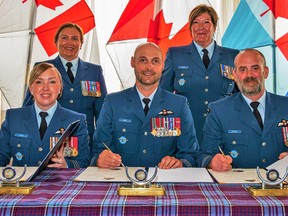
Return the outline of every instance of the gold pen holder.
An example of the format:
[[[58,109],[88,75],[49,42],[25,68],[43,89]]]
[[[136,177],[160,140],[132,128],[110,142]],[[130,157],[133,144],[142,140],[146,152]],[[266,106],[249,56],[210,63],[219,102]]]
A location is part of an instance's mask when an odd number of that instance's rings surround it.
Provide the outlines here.
[[[147,179],[148,175],[147,171],[143,169],[141,169],[137,170],[134,175],[136,177],[134,178],[131,177],[128,171],[128,167],[125,167],[125,169],[127,177],[131,182],[131,184],[125,185],[120,185],[118,189],[118,195],[121,196],[163,196],[166,194],[165,189],[162,185],[152,184],[151,183],[156,177],[158,172],[158,168],[156,165],[155,170],[153,176],[149,179]]]
[[[0,194],[30,194],[34,188],[35,187],[34,184],[26,182],[19,182],[21,178],[25,175],[27,167],[27,165],[25,165],[22,173],[20,176],[16,178],[16,171],[12,166],[8,166],[2,169],[2,176],[0,176]]]
[[[285,179],[287,178],[288,174],[288,168],[287,166],[285,174],[281,179],[279,176],[279,172],[275,169],[267,170],[266,175],[267,180],[263,178],[260,173],[259,167],[257,167],[257,174],[260,180],[262,181],[261,186],[260,185],[256,186],[252,186],[248,187],[248,192],[253,196],[288,196],[288,189],[287,184],[283,185],[284,181],[286,184]]]

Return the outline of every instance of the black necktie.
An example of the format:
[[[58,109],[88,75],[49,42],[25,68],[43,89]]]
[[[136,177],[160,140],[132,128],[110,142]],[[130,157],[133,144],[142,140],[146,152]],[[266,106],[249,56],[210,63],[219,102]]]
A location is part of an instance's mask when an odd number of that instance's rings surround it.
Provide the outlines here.
[[[150,99],[149,98],[145,98],[141,100],[143,101],[145,105],[144,110],[145,116],[146,116],[149,110],[149,106],[148,105],[150,101]]]
[[[74,65],[70,62],[67,62],[66,65],[68,68],[67,69],[67,73],[70,79],[71,83],[75,82],[74,81],[74,76],[72,72],[71,67]]]
[[[257,108],[258,107],[260,103],[258,102],[251,102],[250,105],[253,109],[253,113],[255,117],[256,118],[258,123],[262,130],[263,130],[263,122],[260,114]]]
[[[208,54],[208,50],[206,49],[201,50],[204,52],[203,59],[202,60],[207,70],[210,60]]]
[[[40,128],[39,129],[41,139],[41,141],[43,137],[47,128],[47,123],[45,118],[49,115],[48,114],[47,112],[40,112],[39,114],[41,118]]]

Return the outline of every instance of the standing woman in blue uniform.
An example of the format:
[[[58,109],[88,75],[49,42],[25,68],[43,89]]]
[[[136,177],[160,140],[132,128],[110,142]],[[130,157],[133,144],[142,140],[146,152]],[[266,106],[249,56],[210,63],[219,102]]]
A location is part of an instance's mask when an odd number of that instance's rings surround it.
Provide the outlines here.
[[[52,64],[42,63],[34,67],[30,74],[29,85],[29,89],[34,98],[35,102],[31,105],[20,108],[11,109],[7,110],[5,119],[1,127],[0,134],[0,166],[5,166],[9,163],[11,156],[13,159],[13,166],[38,166],[50,151],[51,140],[60,136],[59,132],[66,129],[70,123],[80,119],[79,126],[74,133],[75,139],[73,140],[78,140],[78,145],[74,144],[77,154],[65,157],[63,153],[63,147],[51,158],[52,163],[47,166],[57,168],[74,168],[87,167],[89,163],[89,149],[87,128],[85,115],[64,108],[57,102],[57,98],[61,96],[63,85],[61,76],[58,70]]]
[[[55,35],[54,40],[55,43],[59,52],[59,56],[54,59],[45,61],[54,65],[59,71],[63,79],[63,92],[62,97],[57,100],[64,107],[86,115],[90,141],[90,149],[92,146],[93,141],[92,139],[95,128],[97,118],[98,118],[104,99],[107,93],[105,81],[103,75],[101,66],[81,60],[78,56],[84,41],[83,31],[82,31],[81,27],[73,23],[65,23],[59,27]],[[32,104],[32,96],[28,88],[23,104],[23,106]]]
[[[160,86],[165,89],[188,98],[189,103],[193,116],[198,140],[201,145],[202,138],[202,132],[207,113],[207,109],[209,103],[230,95],[237,91],[236,86],[229,72],[233,66],[234,57],[238,54],[238,50],[229,49],[219,46],[213,38],[217,26],[218,16],[215,10],[212,7],[202,4],[194,8],[189,15],[189,24],[193,42],[187,46],[173,47],[169,48],[167,54],[162,78],[160,82]],[[208,56],[203,53],[207,52]]]

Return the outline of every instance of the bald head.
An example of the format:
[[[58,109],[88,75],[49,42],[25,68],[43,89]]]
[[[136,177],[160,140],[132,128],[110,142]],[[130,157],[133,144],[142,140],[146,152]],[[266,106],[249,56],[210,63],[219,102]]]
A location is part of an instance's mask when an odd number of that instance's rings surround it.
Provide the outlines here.
[[[142,52],[148,50],[146,51],[150,50],[149,52],[153,50],[156,52],[159,52],[161,59],[162,62],[163,60],[162,52],[161,50],[155,43],[149,42],[146,42],[139,44],[136,48],[134,52],[134,58]]]

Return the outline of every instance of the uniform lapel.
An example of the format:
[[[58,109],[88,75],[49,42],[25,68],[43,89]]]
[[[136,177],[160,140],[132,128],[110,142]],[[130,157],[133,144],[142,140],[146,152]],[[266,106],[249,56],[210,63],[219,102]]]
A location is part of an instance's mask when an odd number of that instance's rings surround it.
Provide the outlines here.
[[[211,59],[209,64],[208,69],[211,67],[221,59],[221,56],[223,52],[221,48],[222,47],[220,47],[215,43],[217,42],[214,42],[215,44],[213,55]]]
[[[278,116],[277,111],[278,107],[275,102],[275,100],[273,103],[273,98],[271,98],[271,94],[267,92],[266,97],[265,115],[264,124],[263,132],[262,136],[264,137],[269,131],[273,125],[279,123],[277,122],[276,121]]]
[[[54,64],[53,62],[54,65],[59,71],[62,77],[63,81],[65,81],[65,83],[71,84],[71,82],[66,70],[62,63],[62,62],[59,56],[54,60]]]
[[[238,93],[238,95],[235,101],[235,102],[234,106],[235,110],[239,111],[240,119],[240,121],[248,127],[249,127],[256,131],[257,133],[262,134],[262,131],[252,111],[247,103],[240,93]]]
[[[36,117],[36,112],[34,108],[34,105],[30,105],[28,109],[26,109],[24,115],[23,115],[24,120],[23,123],[25,127],[36,141],[37,143],[41,143],[40,132],[39,134],[39,129]]]
[[[80,84],[78,83],[82,80],[85,80],[85,78],[88,74],[88,67],[86,63],[79,58],[78,66],[76,75],[75,79],[73,83],[73,85],[76,84]]]
[[[150,103],[150,108],[148,113],[144,120],[142,128],[148,126],[146,125],[151,123],[151,118],[157,116],[158,113],[162,110],[163,106],[163,101],[165,101],[165,98],[163,98],[162,89],[158,87],[158,88],[155,94],[151,104]]]
[[[129,94],[127,99],[129,108],[137,117],[139,119],[142,121],[144,120],[145,116],[143,108],[137,91],[136,88],[136,86],[132,87],[134,88],[131,88],[130,94]]]

